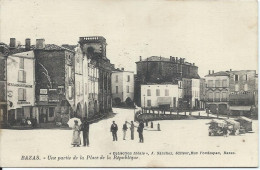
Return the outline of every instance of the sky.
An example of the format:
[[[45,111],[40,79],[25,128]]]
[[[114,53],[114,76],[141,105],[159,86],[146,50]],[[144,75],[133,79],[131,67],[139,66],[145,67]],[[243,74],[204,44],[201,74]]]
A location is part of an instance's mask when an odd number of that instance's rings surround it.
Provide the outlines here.
[[[258,66],[257,49],[257,0],[215,0],[211,1],[201,0],[177,0],[88,0],[0,0],[0,41],[9,44],[10,38],[14,38],[24,44],[26,38],[31,38],[32,44],[35,44],[36,38],[44,38],[46,43],[61,45],[62,44],[77,44],[79,37],[84,36],[104,36],[107,41],[107,56],[116,67],[123,67],[129,71],[136,71],[136,66],[135,62],[139,61],[139,55],[144,59],[151,56],[160,56],[168,58],[172,56],[185,58],[187,62],[195,63],[199,68],[199,75],[202,77],[208,74],[208,70],[220,71],[233,70],[257,70]]]

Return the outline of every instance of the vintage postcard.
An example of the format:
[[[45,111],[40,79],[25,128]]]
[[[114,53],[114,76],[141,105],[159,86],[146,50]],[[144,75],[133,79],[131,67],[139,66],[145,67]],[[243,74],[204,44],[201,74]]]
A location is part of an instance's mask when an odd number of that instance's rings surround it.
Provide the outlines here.
[[[258,167],[258,16],[258,4],[256,0],[123,0],[0,0],[0,167],[7,167]]]

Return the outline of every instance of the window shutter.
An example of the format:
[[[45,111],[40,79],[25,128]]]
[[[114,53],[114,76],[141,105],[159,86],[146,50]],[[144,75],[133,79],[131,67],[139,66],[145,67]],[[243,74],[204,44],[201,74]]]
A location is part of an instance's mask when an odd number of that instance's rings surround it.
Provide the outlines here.
[[[23,71],[23,82],[26,82],[26,73],[27,72]]]
[[[26,89],[23,89],[23,100],[27,101],[26,100]]]
[[[22,90],[24,89],[19,88],[18,91],[18,99],[19,101],[23,100],[23,91]]]

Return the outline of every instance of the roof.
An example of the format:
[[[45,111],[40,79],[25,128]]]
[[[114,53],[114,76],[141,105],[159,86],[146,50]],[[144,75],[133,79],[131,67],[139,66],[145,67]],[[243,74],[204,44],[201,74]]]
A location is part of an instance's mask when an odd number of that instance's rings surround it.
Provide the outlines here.
[[[77,46],[78,45],[75,45],[63,44],[62,47],[70,50],[74,51]]]
[[[206,75],[205,77],[218,76],[229,76],[229,73],[231,72],[227,71],[221,71],[219,72],[218,72]]]
[[[149,57],[142,61],[170,61],[170,59],[168,58],[163,57],[159,56],[161,57],[157,56],[153,56]]]
[[[13,48],[15,49],[10,49],[10,51],[9,55],[16,54],[16,53],[20,53],[28,51],[29,50],[27,50],[24,48]]]

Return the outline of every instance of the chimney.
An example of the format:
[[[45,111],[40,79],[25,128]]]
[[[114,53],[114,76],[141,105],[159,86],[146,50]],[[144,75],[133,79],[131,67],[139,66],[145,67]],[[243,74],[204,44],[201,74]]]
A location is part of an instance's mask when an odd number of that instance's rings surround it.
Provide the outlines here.
[[[209,69],[209,74],[210,76],[211,72]]]
[[[142,61],[142,56],[140,56],[140,61]]]
[[[172,61],[172,56],[170,56],[170,61]]]
[[[214,74],[214,70],[212,70],[212,74]]]
[[[122,66],[121,70],[124,71],[124,68]]]
[[[183,63],[185,63],[185,58],[183,58]]]
[[[31,41],[28,37],[26,40],[25,38],[25,48],[26,50],[30,50],[31,46]]]
[[[195,63],[191,64],[194,66],[195,66]]]
[[[178,64],[178,57],[176,57],[176,61]]]
[[[232,70],[233,69],[230,69],[230,73]]]
[[[16,48],[16,39],[14,38],[10,38],[10,48]]]
[[[45,47],[45,39],[36,39],[36,49],[44,49]]]
[[[160,59],[161,61],[161,57],[160,55]]]
[[[175,62],[175,57],[172,58],[173,62]]]

